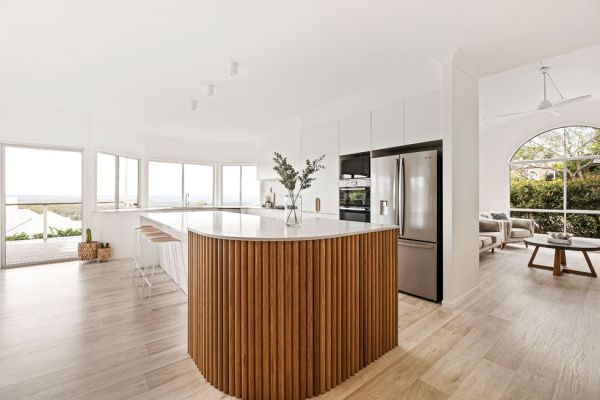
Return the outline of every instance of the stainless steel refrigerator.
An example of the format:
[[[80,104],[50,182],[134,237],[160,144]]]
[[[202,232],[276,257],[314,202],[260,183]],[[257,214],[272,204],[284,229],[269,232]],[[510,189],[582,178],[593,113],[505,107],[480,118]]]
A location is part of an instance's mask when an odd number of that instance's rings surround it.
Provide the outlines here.
[[[371,222],[378,223],[399,225],[398,252],[398,290],[434,301],[440,301],[442,296],[441,235],[441,153],[435,150],[372,158],[371,163]]]

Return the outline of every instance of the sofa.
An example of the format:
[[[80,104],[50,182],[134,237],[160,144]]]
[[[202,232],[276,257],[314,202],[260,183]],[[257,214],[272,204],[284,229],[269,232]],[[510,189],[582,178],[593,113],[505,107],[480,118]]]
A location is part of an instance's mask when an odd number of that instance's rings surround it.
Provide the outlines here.
[[[492,219],[480,218],[479,223],[479,250],[480,254],[489,250],[493,253],[496,248],[502,245],[503,232],[502,231],[503,228],[500,222]]]
[[[509,243],[516,243],[521,242],[525,239],[533,237],[535,232],[534,225],[534,221],[531,219],[517,218],[511,218],[502,213],[480,213],[480,220],[483,219],[491,221],[497,221],[500,223],[502,236],[501,241],[501,250]],[[506,217],[506,219],[502,218]]]

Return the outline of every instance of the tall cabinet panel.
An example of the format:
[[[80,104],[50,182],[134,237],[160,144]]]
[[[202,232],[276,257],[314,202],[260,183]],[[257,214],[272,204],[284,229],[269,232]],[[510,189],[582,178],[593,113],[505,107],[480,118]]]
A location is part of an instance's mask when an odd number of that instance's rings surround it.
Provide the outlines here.
[[[434,91],[412,98],[405,100],[404,116],[405,120],[404,127],[404,138],[405,144],[410,144],[423,142],[442,139],[442,100],[440,91]]]
[[[374,150],[400,146],[404,144],[404,102],[398,102],[372,111],[372,149]]]
[[[340,121],[339,132],[339,154],[342,155],[371,151],[371,112],[364,112],[343,119]]]
[[[339,144],[338,140],[339,126],[338,122],[333,122],[314,129],[303,132],[301,139],[301,166],[303,169],[306,159],[312,160],[324,154],[325,154],[324,164],[326,168],[317,173],[311,187],[303,192],[302,197],[304,211],[315,212],[316,198],[320,198],[321,208],[320,213],[334,214],[338,214],[338,188],[339,166]]]

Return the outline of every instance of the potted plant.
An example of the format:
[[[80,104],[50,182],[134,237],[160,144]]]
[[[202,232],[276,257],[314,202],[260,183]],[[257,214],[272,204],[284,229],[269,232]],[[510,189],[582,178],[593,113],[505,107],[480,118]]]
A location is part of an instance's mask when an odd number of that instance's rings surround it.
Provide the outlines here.
[[[111,248],[109,243],[107,242],[105,243],[100,243],[98,248],[97,251],[97,261],[100,262],[106,261],[110,261],[110,260],[112,256],[112,248]]]
[[[299,226],[302,221],[302,201],[300,195],[302,191],[311,187],[312,183],[315,179],[313,175],[320,170],[325,168],[322,162],[325,158],[325,154],[311,161],[307,159],[305,164],[305,168],[300,171],[294,169],[287,159],[279,153],[275,152],[273,159],[275,163],[273,168],[279,176],[279,181],[289,193],[285,196],[284,217],[285,223],[289,226]]]
[[[92,236],[91,229],[87,228],[86,231],[86,241],[78,243],[78,253],[79,259],[83,261],[97,259],[97,242],[92,241]]]

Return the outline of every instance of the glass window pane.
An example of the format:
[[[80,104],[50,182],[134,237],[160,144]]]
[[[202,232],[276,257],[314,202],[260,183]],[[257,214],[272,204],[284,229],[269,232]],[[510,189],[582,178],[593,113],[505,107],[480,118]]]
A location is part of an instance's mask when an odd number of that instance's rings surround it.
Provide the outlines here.
[[[222,184],[222,197],[223,195],[222,204],[225,205],[240,205],[240,166],[223,166],[222,171],[223,171]]]
[[[119,208],[133,208],[138,207],[138,175],[139,161],[135,159],[123,157],[119,157]]]
[[[575,235],[575,236],[600,239],[600,214],[567,214],[567,232]]]
[[[77,244],[81,239],[81,192],[82,164],[81,152],[13,147],[6,147],[5,156],[6,200],[5,215],[6,263],[10,266],[33,264],[41,262],[58,261],[77,257]]]
[[[5,152],[5,198],[7,204],[26,203],[50,203],[81,202],[82,168],[81,152],[15,147],[6,147]]]
[[[596,159],[569,160],[567,163],[568,174],[567,187],[567,209],[572,210],[600,210],[600,158]]]
[[[510,213],[511,218],[522,218],[531,219],[534,221],[535,233],[544,234],[550,232],[564,232],[564,218],[563,213],[534,212],[516,212],[514,211]]]
[[[98,153],[97,156],[97,209],[114,209],[115,205],[115,167],[116,157],[108,154]]]
[[[159,162],[150,161],[148,169],[148,203],[150,207],[178,207],[182,206],[182,165],[177,163]]]
[[[577,126],[574,126],[565,128],[566,134],[566,157],[575,157],[595,155],[600,155],[600,129],[591,127]]]
[[[184,183],[185,205],[190,207],[199,206],[213,205],[213,166],[188,164],[184,164]]]
[[[563,209],[563,190],[563,169],[564,164],[561,162],[549,162],[543,163],[512,164],[510,168],[510,208],[543,209]]]
[[[561,158],[564,156],[564,128],[561,128],[543,133],[526,142],[523,146],[516,151],[512,159],[514,161],[539,160]]]
[[[242,166],[242,184],[241,182],[242,205],[258,205],[260,202],[260,183],[257,179],[257,166]]]

